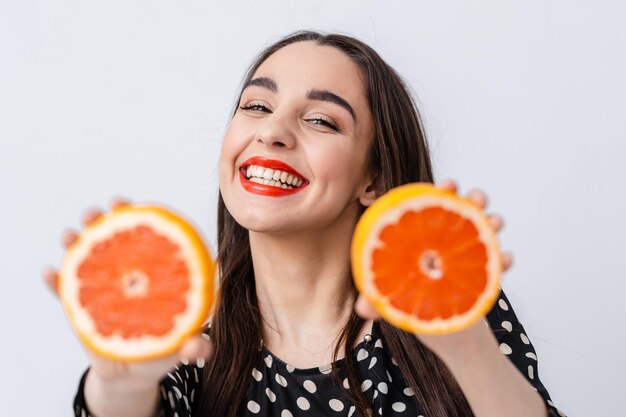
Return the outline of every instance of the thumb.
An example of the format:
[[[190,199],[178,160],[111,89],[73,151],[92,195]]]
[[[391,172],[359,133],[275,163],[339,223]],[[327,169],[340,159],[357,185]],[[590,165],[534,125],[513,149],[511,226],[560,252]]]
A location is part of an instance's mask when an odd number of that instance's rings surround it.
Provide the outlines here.
[[[355,310],[358,315],[362,318],[366,320],[375,320],[380,318],[380,314],[378,312],[370,302],[363,296],[359,295],[355,304]]]
[[[196,362],[198,366],[202,367],[206,361],[212,357],[214,351],[214,347],[212,341],[206,339],[200,334],[193,336],[182,345],[179,351],[179,355],[182,362]]]

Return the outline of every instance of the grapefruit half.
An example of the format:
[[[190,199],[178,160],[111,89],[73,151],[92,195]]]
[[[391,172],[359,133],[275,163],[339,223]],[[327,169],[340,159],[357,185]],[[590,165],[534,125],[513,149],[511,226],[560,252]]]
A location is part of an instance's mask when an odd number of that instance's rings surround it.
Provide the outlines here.
[[[59,294],[72,326],[87,347],[106,358],[130,362],[162,357],[175,352],[188,337],[199,331],[207,318],[214,299],[214,280],[215,264],[200,236],[186,220],[168,209],[154,205],[129,205],[113,209],[84,228],[65,254],[59,273]]]
[[[486,314],[499,296],[502,267],[496,233],[482,210],[469,200],[428,183],[413,183],[394,188],[374,202],[362,215],[356,227],[352,243],[352,268],[356,287],[373,305],[384,319],[397,327],[416,334],[442,334],[461,330],[471,326]]]

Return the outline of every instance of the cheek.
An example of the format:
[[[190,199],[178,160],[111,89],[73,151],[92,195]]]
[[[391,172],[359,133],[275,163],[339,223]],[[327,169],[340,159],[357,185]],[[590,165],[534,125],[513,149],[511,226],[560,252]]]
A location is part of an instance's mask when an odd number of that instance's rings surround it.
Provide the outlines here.
[[[333,143],[332,146],[317,146],[311,149],[309,153],[310,158],[309,160],[315,174],[315,179],[335,188],[355,187],[361,180],[364,172],[364,157],[359,149],[349,144],[344,145],[342,144]]]
[[[220,172],[220,176],[233,171],[236,158],[240,155],[246,144],[245,136],[237,124],[231,122],[224,136],[222,143],[219,160]]]

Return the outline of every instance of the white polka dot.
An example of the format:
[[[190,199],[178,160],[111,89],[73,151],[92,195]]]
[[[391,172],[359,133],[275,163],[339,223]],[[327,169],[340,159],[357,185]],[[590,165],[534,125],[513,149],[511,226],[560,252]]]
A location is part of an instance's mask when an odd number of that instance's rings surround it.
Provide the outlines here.
[[[384,347],[383,346],[381,339],[379,339],[375,342],[374,346],[376,349],[376,347],[380,348]]]
[[[336,399],[332,399],[329,401],[329,405],[331,409],[337,412],[339,412],[343,410],[344,409],[344,405],[340,400]]]
[[[257,381],[261,381],[262,377],[263,377],[262,373],[255,368],[253,368],[252,373],[253,378]]]
[[[378,395],[378,390],[374,390],[373,399],[376,399]]]
[[[332,372],[332,365],[330,364],[325,365],[321,366],[318,368],[320,372],[324,374],[328,374]]]
[[[392,404],[392,409],[397,412],[402,412],[406,410],[406,405],[402,402],[396,402]]]
[[[293,414],[288,410],[286,409],[281,412],[281,417],[293,417]]]
[[[346,377],[343,381],[343,386],[345,389],[349,389],[349,382],[347,378]]]
[[[355,410],[355,406],[353,406],[355,405],[351,406],[349,410],[348,417],[350,417],[354,414]]]
[[[317,388],[314,382],[310,380],[306,380],[303,382],[303,386],[308,392],[313,393],[315,393],[317,389]]]
[[[379,408],[378,413],[381,417],[382,415],[382,408],[383,407]]]
[[[388,392],[388,387],[386,383],[384,382],[382,382],[378,384],[378,390],[384,394],[387,394]]]
[[[537,360],[537,358],[535,354],[531,352],[528,352],[524,355],[527,357],[532,359]]]
[[[203,336],[201,337],[208,341],[210,341],[210,337],[209,334],[205,333],[200,334]]]
[[[291,373],[296,369],[292,366],[287,364],[286,367],[287,371],[290,373]]]
[[[268,398],[271,402],[275,402],[276,400],[276,395],[272,392],[270,388],[266,388],[265,392]]]
[[[182,398],[182,394],[180,390],[176,387],[174,387],[176,386],[172,387],[174,391],[175,395],[177,399],[181,399]]]
[[[534,379],[534,369],[532,365],[529,365],[528,368],[528,373],[529,377],[531,380]]]
[[[276,374],[275,380],[276,378],[277,383],[284,387],[288,386],[287,385],[287,381],[284,377],[279,374]]]
[[[184,365],[189,365],[189,360],[185,358],[181,358],[180,362]],[[176,367],[177,369],[179,368],[177,367]]]
[[[530,342],[528,338],[524,333],[521,333],[520,336],[521,339],[524,344],[529,345],[530,343]]]
[[[393,382],[393,380],[391,376],[387,370],[386,372],[389,382]]]
[[[365,359],[369,356],[369,353],[363,348],[359,350],[357,354],[357,360],[360,361],[364,360]]]
[[[260,405],[254,401],[249,401],[247,405],[248,410],[255,414],[257,414],[260,410]]]
[[[372,357],[372,358],[369,365],[368,369],[370,369],[376,364],[377,360],[377,358],[376,357]]]
[[[508,321],[503,321],[501,324],[501,326],[509,332],[513,331],[512,330],[512,324]]]
[[[508,344],[504,343],[500,344],[500,350],[503,354],[508,355],[512,353],[512,349],[511,348]]]
[[[509,306],[508,305],[504,300],[505,299],[499,299],[498,303],[501,309],[507,311],[509,310]]]
[[[395,358],[396,357],[392,357],[391,360],[392,364],[396,366],[398,366],[398,364]]]
[[[557,409],[557,412],[559,416],[563,417],[567,417],[565,413],[564,413],[560,410]]]
[[[412,396],[414,395],[414,391],[409,387],[408,387],[404,389],[403,392],[406,396]]]
[[[308,400],[307,399],[303,397],[299,397],[296,402],[299,408],[303,410],[307,410],[310,408],[310,404]]]
[[[267,367],[270,368],[271,368],[273,361],[271,355],[267,355],[264,359],[264,361]]]
[[[361,390],[364,392],[368,390],[372,385],[372,381],[368,379],[364,381],[361,386]]]
[[[199,368],[203,368],[205,364],[205,359],[202,357],[201,357],[196,360],[196,366]]]

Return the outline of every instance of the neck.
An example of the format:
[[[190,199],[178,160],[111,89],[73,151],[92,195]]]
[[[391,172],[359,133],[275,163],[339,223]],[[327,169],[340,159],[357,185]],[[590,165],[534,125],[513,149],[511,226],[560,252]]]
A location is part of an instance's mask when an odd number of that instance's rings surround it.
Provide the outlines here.
[[[284,234],[278,235],[250,232],[250,243],[253,261],[257,295],[262,319],[264,343],[272,352],[283,360],[297,367],[312,367],[331,362],[333,349],[352,312],[355,294],[352,288],[350,268],[350,249],[353,224],[338,228],[336,224],[330,228],[312,233]]]

